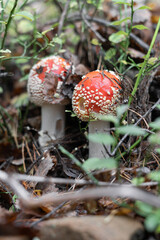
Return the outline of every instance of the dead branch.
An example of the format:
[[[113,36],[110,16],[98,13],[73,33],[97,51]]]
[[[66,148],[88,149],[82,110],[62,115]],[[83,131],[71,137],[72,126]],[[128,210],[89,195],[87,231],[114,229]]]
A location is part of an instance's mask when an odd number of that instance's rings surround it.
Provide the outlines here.
[[[62,11],[61,17],[59,21],[58,31],[57,35],[58,33],[58,37],[60,35],[62,30],[65,18],[66,17],[70,2],[70,0],[67,0],[67,1],[64,8],[63,13]]]
[[[11,187],[15,194],[18,195],[20,201],[23,207],[31,209],[34,208],[39,207],[46,204],[57,204],[62,203],[66,201],[76,201],[90,199],[97,199],[103,197],[108,197],[117,198],[119,197],[124,198],[128,198],[134,200],[139,200],[151,205],[155,207],[160,207],[160,198],[154,195],[153,194],[143,190],[130,184],[115,184],[111,184],[107,186],[96,187],[90,188],[84,190],[65,193],[60,193],[54,192],[47,194],[35,199],[26,191],[16,178],[16,175],[12,175],[8,174],[3,171],[0,171],[0,177],[1,181],[2,181]],[[38,176],[37,178],[36,176],[36,182],[37,180]],[[22,180],[22,176],[21,174],[21,178]]]
[[[94,22],[101,25],[105,27],[109,27],[117,31],[121,30],[116,26],[111,24],[111,22],[110,22],[105,19],[106,20],[99,18],[95,17],[85,16],[85,19],[90,22]],[[146,54],[148,51],[149,47],[150,46],[141,39],[137,36],[135,34],[131,33],[129,38],[135,42],[137,46],[141,47],[144,51]],[[80,16],[79,12],[76,12],[72,14],[67,15],[69,16],[65,18],[69,22],[81,21],[83,20],[81,14]],[[58,22],[59,20],[57,19],[55,19],[47,23],[45,24],[47,25],[52,25]],[[151,55],[154,55],[155,52],[152,48]]]
[[[139,124],[141,121],[141,120],[145,119],[146,116],[151,113],[154,109],[154,107],[155,109],[157,105],[160,104],[160,99],[145,113],[142,117],[141,116],[135,124],[134,123],[135,126]],[[115,155],[118,149],[124,141],[128,136],[128,134],[125,134],[119,142],[113,151],[110,155],[113,156]]]

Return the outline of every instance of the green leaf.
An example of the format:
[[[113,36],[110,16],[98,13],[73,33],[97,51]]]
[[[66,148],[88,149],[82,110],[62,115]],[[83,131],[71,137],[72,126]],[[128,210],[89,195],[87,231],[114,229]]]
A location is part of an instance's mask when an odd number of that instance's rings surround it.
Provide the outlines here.
[[[11,54],[11,50],[7,49],[2,49],[1,48],[0,53],[5,54]]]
[[[98,169],[102,169],[106,168],[108,169],[112,169],[117,167],[117,162],[112,158],[103,159],[95,158],[90,158],[84,162],[83,165],[83,166],[86,170],[87,171],[95,170]]]
[[[16,108],[17,108],[28,105],[29,101],[29,98],[27,93],[22,93],[22,94],[13,98],[12,103],[12,105],[13,103]]]
[[[125,112],[127,111],[128,107],[128,105],[124,104],[117,107],[117,117],[120,119]]]
[[[125,125],[127,126],[122,126],[117,128],[116,131],[120,134],[128,134],[134,136],[140,136],[145,134],[145,131],[141,128],[137,126],[131,125]]]
[[[135,25],[131,27],[133,28],[132,29],[136,28],[136,29],[140,30],[149,29],[149,28],[143,25]]]
[[[149,142],[153,144],[160,144],[160,134],[158,133],[154,134],[152,134],[149,138]]]
[[[156,58],[158,57],[151,57],[150,59],[149,57],[148,64],[153,65],[155,64],[158,59]]]
[[[155,107],[158,108],[160,111],[160,104],[159,104]]]
[[[53,43],[58,43],[56,44],[62,45],[63,44],[63,40],[62,39],[58,37],[54,37],[52,40]]]
[[[127,65],[129,63],[125,60],[121,60],[118,62],[125,64],[123,65]]]
[[[145,178],[143,177],[137,177],[132,179],[132,184],[136,185],[137,186],[144,182],[145,180]]]
[[[44,35],[48,32],[54,29],[53,27],[51,28],[50,28],[42,32],[41,34]]]
[[[116,4],[122,4],[126,5],[131,6],[131,4],[126,2],[126,0],[122,0],[118,1],[119,0],[114,0],[112,1]]]
[[[116,49],[115,48],[111,48],[107,51],[106,51],[104,59],[107,60],[109,60],[113,58],[116,54]]]
[[[144,5],[145,6],[142,6],[136,9],[136,10],[140,9],[141,10],[146,9],[151,10],[152,8],[148,6]]]
[[[122,31],[117,31],[119,32],[114,33],[109,36],[109,40],[114,43],[117,44],[115,43],[119,43],[123,41],[127,38],[128,34],[126,32]]]
[[[0,94],[3,93],[3,89],[4,88],[0,87]]]
[[[96,114],[94,116],[98,118],[98,119],[103,121],[114,122],[112,123],[117,124],[119,122],[116,116],[110,114],[106,115]]]
[[[93,38],[91,42],[93,45],[97,45],[97,46],[101,45],[99,41],[97,40],[99,39]]]
[[[160,153],[160,148],[156,148],[155,150],[159,155]]]
[[[152,213],[153,209],[154,208],[150,205],[140,201],[136,201],[135,206],[137,208],[140,210],[140,214],[143,216],[147,216],[148,214]]]
[[[26,75],[20,78],[19,81],[20,82],[22,82],[28,80],[28,78],[29,74],[26,74]]]
[[[153,171],[151,172],[147,175],[149,179],[154,180],[152,181],[160,182],[160,171]]]
[[[160,117],[158,118],[153,122],[152,121],[149,125],[153,128],[157,130],[159,130],[160,128]]]
[[[28,33],[28,32],[33,30],[34,27],[32,22],[25,19],[23,19],[20,21],[19,22],[17,26],[18,31],[21,33]]]
[[[2,21],[0,21],[0,24],[6,24],[8,22]]]
[[[127,17],[123,19],[120,19],[122,20],[112,22],[111,25],[119,25],[124,22],[126,22],[126,21],[131,19],[131,17]]]
[[[27,11],[21,11],[14,14],[15,18],[16,16],[20,16],[27,19],[28,20],[33,21],[34,19],[33,15],[29,12]]]
[[[153,213],[149,215],[145,220],[144,224],[147,230],[150,232],[154,231],[160,222],[160,216],[156,215],[158,214],[153,214]]]
[[[159,234],[160,232],[160,223],[156,228],[156,234]]]
[[[114,144],[115,142],[115,140],[113,136],[107,134],[99,133],[92,133],[94,134],[89,134],[88,137],[89,140],[95,142],[102,144],[108,144],[106,145]]]

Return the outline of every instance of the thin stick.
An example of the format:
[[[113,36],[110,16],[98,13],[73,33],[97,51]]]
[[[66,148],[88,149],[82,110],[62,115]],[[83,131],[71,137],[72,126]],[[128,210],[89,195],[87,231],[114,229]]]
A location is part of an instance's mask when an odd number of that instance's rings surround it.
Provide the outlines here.
[[[66,4],[65,5],[64,9],[61,15],[61,17],[59,21],[58,31],[57,35],[59,36],[61,33],[63,26],[65,18],[66,17],[69,6],[71,0],[67,0]]]
[[[142,120],[149,114],[150,114],[157,105],[160,104],[160,98],[145,114],[139,119],[138,120],[134,125],[135,126],[139,124],[141,120]],[[127,138],[129,134],[125,134],[119,142],[113,151],[110,155],[113,156],[115,155],[118,149],[126,138]]]
[[[52,216],[53,215],[67,203],[69,201],[64,201],[66,202],[63,202],[60,204],[55,208],[51,211],[38,220],[34,222],[30,225],[31,228],[36,226],[38,224],[44,220],[45,220]]]
[[[96,17],[85,16],[86,19],[90,22],[94,22],[98,24],[102,25],[106,27],[109,27],[118,31],[119,31],[119,28],[117,26],[113,25],[112,24],[112,23],[106,20]],[[148,51],[149,47],[149,45],[147,44],[141,39],[132,33],[131,32],[130,37],[131,39],[146,52]],[[81,21],[82,20],[82,16],[78,13],[80,12],[76,12],[72,14],[69,14],[67,18],[65,19],[69,22]],[[51,21],[46,23],[46,25],[52,25],[60,20],[57,19],[55,19]],[[154,50],[152,48],[151,53],[152,54],[154,54]]]
[[[88,28],[92,29],[91,30],[101,42],[106,42],[106,39],[101,36],[101,34],[98,34],[100,33],[95,30],[95,29],[89,22],[85,17],[83,13],[81,15],[83,20],[88,27]]]
[[[80,191],[69,192],[62,194],[49,193],[44,195],[38,199],[34,200],[34,199],[31,201],[29,205],[33,207],[37,207],[42,205],[45,204],[62,203],[65,201],[77,201],[91,199],[95,199],[103,197],[110,197],[115,199],[120,197],[121,198],[130,198],[128,199],[143,201],[143,202],[155,207],[160,207],[160,197],[146,191],[140,189],[136,187],[128,185],[123,185],[119,184],[119,186],[113,186],[111,185],[107,187],[96,187],[88,189],[83,190],[79,192]]]

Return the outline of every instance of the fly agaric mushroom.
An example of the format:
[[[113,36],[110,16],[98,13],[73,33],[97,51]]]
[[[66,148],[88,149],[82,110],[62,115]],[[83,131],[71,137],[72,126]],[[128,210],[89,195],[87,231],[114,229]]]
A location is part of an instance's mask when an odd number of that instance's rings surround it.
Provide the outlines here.
[[[72,64],[63,58],[59,56],[51,56],[46,58],[45,58],[40,61],[32,67],[29,74],[28,83],[28,90],[29,96],[31,101],[37,105],[41,105],[41,128],[42,136],[39,137],[39,142],[41,146],[45,146],[49,140],[54,139],[60,138],[64,136],[65,120],[65,105],[68,101],[61,93],[61,87],[68,73],[70,73],[72,68]],[[44,131],[48,134],[43,134]]]
[[[110,126],[109,126],[108,122],[100,120],[98,116],[101,115],[114,114],[117,106],[120,102],[121,98],[121,85],[120,78],[114,72],[105,70],[103,71],[96,70],[96,71],[91,72],[82,77],[82,79],[76,86],[74,90],[73,95],[72,102],[73,110],[79,119],[83,121],[90,121],[89,124],[89,133],[105,133]],[[102,144],[96,143],[89,141],[89,157],[96,157],[103,158],[108,156]],[[90,120],[95,120],[91,122]]]

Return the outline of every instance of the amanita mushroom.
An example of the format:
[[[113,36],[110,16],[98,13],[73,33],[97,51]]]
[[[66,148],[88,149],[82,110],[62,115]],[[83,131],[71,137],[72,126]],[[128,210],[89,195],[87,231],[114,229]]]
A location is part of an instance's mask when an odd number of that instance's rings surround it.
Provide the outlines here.
[[[71,63],[67,61],[63,58],[59,56],[51,56],[43,59],[33,66],[30,72],[28,80],[28,90],[29,96],[31,101],[37,105],[41,105],[41,132],[47,133],[39,137],[39,142],[41,146],[45,146],[49,140],[54,139],[60,138],[64,136],[65,122],[65,109],[66,99],[61,93],[61,87],[66,76],[71,71],[72,67]]]
[[[83,121],[89,121],[89,133],[103,133],[107,131],[110,127],[108,122],[106,121],[99,120],[97,115],[101,115],[114,114],[118,104],[120,103],[121,97],[121,82],[119,77],[114,72],[105,70],[103,71],[96,70],[96,71],[91,72],[82,77],[82,79],[76,86],[74,90],[73,95],[72,102],[73,110],[79,119]],[[102,144],[100,144],[89,141],[89,157],[96,157],[103,158],[108,156]]]

